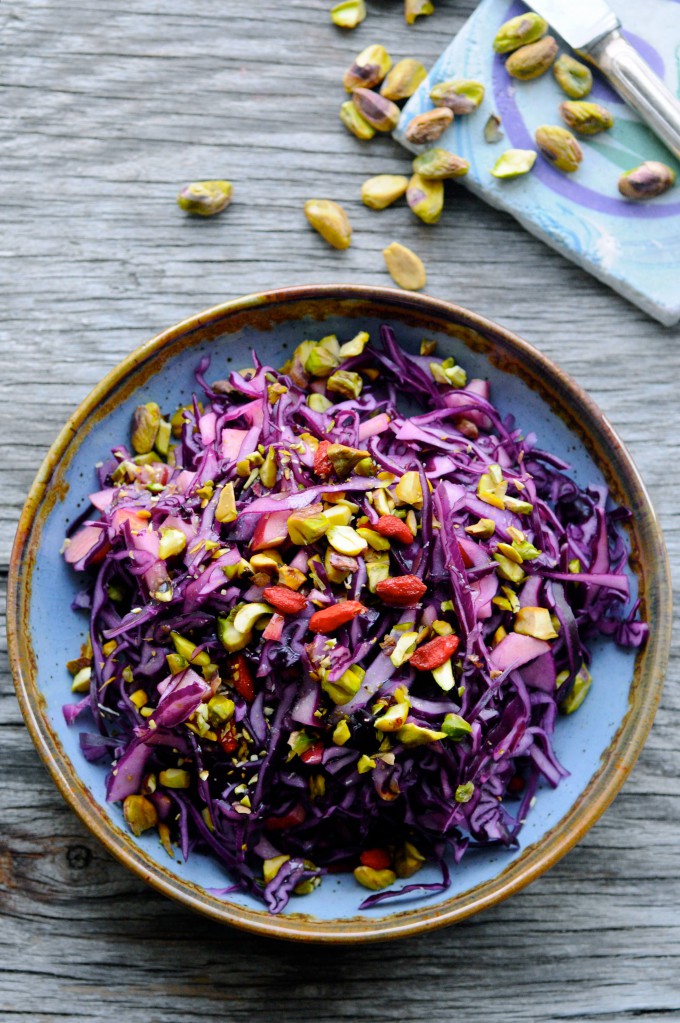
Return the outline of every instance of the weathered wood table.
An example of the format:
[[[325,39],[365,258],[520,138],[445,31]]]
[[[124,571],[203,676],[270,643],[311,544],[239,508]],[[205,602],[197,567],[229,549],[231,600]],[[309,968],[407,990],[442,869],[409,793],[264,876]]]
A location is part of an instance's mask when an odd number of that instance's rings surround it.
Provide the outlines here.
[[[451,188],[443,221],[433,229],[421,224],[402,206],[377,214],[360,205],[359,186],[369,174],[408,171],[408,157],[387,137],[364,145],[348,135],[338,121],[342,73],[352,56],[370,42],[383,42],[393,54],[432,61],[474,6],[471,0],[438,0],[436,14],[407,29],[398,0],[369,0],[369,19],[355,32],[343,33],[329,23],[330,0],[245,0],[126,3],[121,0],[5,0],[0,9],[2,351],[1,557],[4,578],[17,514],[41,459],[69,412],[112,365],[157,330],[220,300],[272,286],[309,282],[388,283],[380,250],[394,238],[414,247],[427,263],[430,293],[469,306],[515,329],[550,355],[592,393],[632,451],[660,513],[677,567],[680,550],[680,476],[677,451],[680,331],[664,329],[461,189]],[[0,706],[0,1020],[159,1023],[178,1020],[451,1021],[676,1020],[680,1013],[680,705],[676,657],[649,743],[622,794],[577,849],[532,887],[501,906],[452,929],[389,946],[305,950],[244,935],[196,917],[152,892],[112,860],[66,808],[39,761],[22,723],[4,657]],[[226,177],[235,181],[236,197],[230,210],[212,221],[188,220],[174,204],[178,187],[188,179]],[[343,201],[355,227],[353,246],[345,253],[332,252],[306,225],[301,205],[312,195]]]

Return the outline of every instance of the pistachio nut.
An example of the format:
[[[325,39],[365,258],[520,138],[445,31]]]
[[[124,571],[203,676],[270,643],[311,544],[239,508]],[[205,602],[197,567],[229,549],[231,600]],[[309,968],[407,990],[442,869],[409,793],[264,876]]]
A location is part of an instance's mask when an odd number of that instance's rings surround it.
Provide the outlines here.
[[[361,865],[354,870],[353,873],[356,881],[364,887],[374,891],[378,891],[388,887],[396,882],[397,876],[391,869],[375,869],[369,866]]]
[[[484,137],[486,142],[491,144],[499,142],[504,137],[504,133],[502,132],[500,127],[502,122],[500,117],[497,114],[493,113],[487,119],[484,129]]]
[[[317,343],[312,349],[305,363],[305,369],[310,375],[323,378],[329,376],[339,364],[339,359],[337,354],[327,347]]]
[[[327,385],[327,391],[338,394],[345,398],[358,398],[361,392],[363,385],[363,379],[357,372],[342,370],[337,370],[328,378]],[[370,457],[366,451],[365,457]]]
[[[572,688],[560,706],[561,713],[570,714],[577,710],[583,703],[592,685],[592,678],[586,666],[582,665],[574,680]]]
[[[375,129],[365,119],[359,112],[351,100],[348,100],[341,105],[339,115],[340,119],[347,129],[358,138],[362,140],[369,140],[373,138],[375,134]]]
[[[229,181],[221,180],[212,180],[191,183],[183,187],[177,198],[177,202],[181,209],[189,213],[204,216],[211,216],[220,212],[228,206],[232,198],[233,186]]]
[[[435,381],[440,384],[461,388],[465,386],[467,382],[467,373],[463,367],[456,365],[455,360],[451,357],[438,362],[430,362],[429,368]]]
[[[160,532],[161,537],[159,542],[158,555],[161,560],[165,560],[182,552],[186,546],[186,535],[182,530],[166,527],[161,527]]]
[[[380,45],[369,45],[356,58],[343,77],[343,83],[347,92],[351,92],[358,87],[372,88],[381,83],[392,66],[392,60],[384,47]]]
[[[155,826],[159,822],[155,804],[142,795],[128,795],[123,802],[123,811],[125,819],[133,834],[138,837],[145,831]]]
[[[217,694],[210,699],[207,704],[208,718],[209,722],[214,728],[218,728],[229,722],[233,716],[235,711],[235,702],[224,694]]]
[[[304,546],[315,542],[325,535],[331,524],[323,514],[322,506],[317,503],[306,508],[294,512],[288,517],[287,524],[288,533],[293,543],[299,546]]]
[[[383,255],[389,273],[396,284],[405,290],[417,291],[425,287],[427,280],[426,272],[423,264],[419,257],[411,250],[397,242],[393,242],[383,250]]]
[[[582,99],[590,93],[593,80],[591,71],[587,66],[568,54],[562,54],[553,65],[553,74],[556,80],[565,93],[572,99]]]
[[[523,606],[516,611],[513,628],[516,633],[529,636],[541,640],[556,639],[558,635],[553,626],[549,610],[543,607]]]
[[[469,722],[459,715],[454,713],[447,713],[441,726],[447,737],[457,742],[462,740],[472,733],[472,727]]]
[[[147,454],[153,450],[161,419],[160,407],[154,402],[148,402],[137,407],[132,417],[131,444],[134,451],[138,454]]]
[[[527,173],[531,170],[535,162],[537,154],[534,150],[509,149],[501,155],[492,168],[491,173],[494,177],[502,179],[511,179]]]
[[[499,28],[493,41],[493,49],[500,54],[509,53],[527,44],[535,42],[544,36],[548,30],[548,23],[540,16],[531,11],[508,20]]]
[[[636,200],[643,200],[656,197],[668,191],[674,184],[676,175],[673,169],[667,165],[657,161],[646,161],[620,176],[618,183],[619,192],[626,198]]]
[[[427,72],[424,66],[418,61],[412,58],[407,58],[398,62],[387,75],[380,89],[381,94],[389,100],[397,101],[409,98],[427,76]]]
[[[344,359],[362,354],[363,351],[370,339],[370,335],[364,331],[360,331],[351,339],[340,346],[339,352],[339,356]]]
[[[316,412],[323,413],[329,409],[332,405],[332,402],[322,394],[313,393],[308,396],[306,402],[309,408]]]
[[[535,133],[535,141],[542,156],[555,167],[565,172],[574,172],[582,161],[583,154],[579,143],[568,129],[558,126],[545,125],[539,127]]]
[[[394,868],[398,877],[402,879],[406,879],[414,875],[422,866],[426,862],[426,857],[410,842],[406,841],[403,845],[395,851],[394,858]]]
[[[370,457],[370,453],[366,450],[358,449],[345,445],[336,443],[329,444],[326,454],[332,464],[336,475],[340,478],[346,478],[357,466],[361,462],[365,459]],[[330,525],[328,519],[325,520]]]
[[[408,180],[405,176],[399,175],[382,174],[368,179],[361,186],[361,197],[364,204],[375,211],[384,209],[405,194],[408,184]]]
[[[475,786],[473,782],[468,782],[458,786],[455,791],[454,797],[457,803],[468,803],[472,798],[475,791]]]
[[[160,772],[158,776],[158,780],[160,784],[167,788],[178,789],[185,789],[190,787],[191,778],[189,772],[181,768],[169,768]]]
[[[276,452],[274,448],[270,446],[263,464],[259,469],[259,474],[260,480],[265,487],[272,489],[276,483],[278,470]]]
[[[423,501],[423,492],[419,472],[413,470],[409,470],[403,474],[396,486],[395,490],[396,496],[402,504],[408,504],[418,508],[422,507]]]
[[[443,209],[444,190],[442,181],[435,179],[427,179],[418,174],[414,174],[411,178],[407,190],[407,202],[413,213],[426,223],[433,224],[439,220]]]
[[[557,57],[558,46],[553,36],[545,36],[544,38],[514,51],[508,58],[505,65],[506,70],[511,77],[524,81],[532,80],[542,75],[551,67]]]
[[[352,527],[348,525],[332,525],[328,530],[326,536],[329,543],[338,553],[346,556],[353,557],[362,553],[368,546],[367,541]]]
[[[559,106],[560,113],[566,125],[573,130],[582,135],[595,135],[612,127],[614,123],[613,115],[604,107],[597,103],[580,101],[565,101]]]
[[[405,129],[404,136],[407,141],[415,145],[424,145],[438,140],[444,132],[451,124],[454,118],[453,112],[447,107],[435,107],[435,108],[413,117]]]
[[[407,25],[413,25],[417,17],[431,15],[434,11],[434,6],[431,0],[404,0],[404,14]]]
[[[222,523],[228,523],[234,521],[238,516],[235,499],[235,495],[233,482],[230,481],[224,484],[220,492],[215,512],[215,520]]]
[[[370,556],[364,555],[364,559],[366,563],[366,567],[369,590],[371,593],[375,593],[378,584],[389,577],[390,568],[389,553],[381,553],[371,552]]]
[[[309,223],[333,249],[346,250],[350,246],[352,229],[348,218],[342,206],[330,200],[320,199],[310,199],[305,203],[304,211]]]
[[[364,88],[356,88],[352,94],[352,102],[364,119],[376,130],[382,132],[391,132],[396,126],[400,117],[400,110],[394,103],[380,94]]]
[[[90,689],[90,682],[92,674],[92,667],[88,665],[77,671],[73,678],[71,688],[71,692],[76,693],[87,693]]]
[[[343,2],[337,4],[330,10],[330,16],[333,23],[338,27],[349,29],[353,29],[366,19],[366,9],[364,0],[343,0]]]
[[[350,737],[351,733],[346,719],[342,719],[335,728],[333,732],[332,737],[334,744],[340,746],[344,745]]]
[[[342,705],[350,701],[358,692],[366,672],[358,665],[353,665],[344,671],[340,678],[333,682],[326,678],[322,678],[321,687],[336,705]]]
[[[430,99],[437,107],[447,107],[453,111],[454,115],[463,115],[471,113],[479,107],[484,98],[485,88],[481,82],[467,79],[455,79],[437,84],[430,92]]]
[[[408,722],[397,731],[397,739],[406,746],[415,746],[428,744],[446,738],[446,733],[422,726]]]
[[[412,165],[414,173],[428,179],[449,179],[463,176],[467,174],[470,166],[468,161],[442,148],[432,148],[415,158]]]

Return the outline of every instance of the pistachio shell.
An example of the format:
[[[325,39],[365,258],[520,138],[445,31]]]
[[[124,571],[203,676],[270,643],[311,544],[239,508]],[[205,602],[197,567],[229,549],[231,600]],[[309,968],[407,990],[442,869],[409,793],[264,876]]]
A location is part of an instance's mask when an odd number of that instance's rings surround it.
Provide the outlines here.
[[[230,182],[223,180],[211,180],[191,183],[183,187],[177,198],[177,202],[181,209],[189,213],[204,216],[211,216],[220,212],[228,206],[232,197],[233,187]]]
[[[565,93],[572,99],[581,99],[588,95],[592,87],[592,73],[589,68],[568,54],[562,54],[553,65],[553,74],[556,80]]]
[[[347,91],[351,92],[358,87],[372,88],[381,83],[392,66],[392,60],[384,47],[380,45],[372,45],[365,48],[356,58],[343,77],[343,83]]]
[[[495,177],[502,179],[508,179],[515,178],[529,172],[532,168],[535,162],[537,153],[533,150],[509,149],[502,154],[496,162],[490,173]]]
[[[535,141],[542,156],[555,167],[567,173],[575,171],[578,167],[582,160],[583,154],[579,143],[568,129],[558,126],[543,125],[535,131]]]
[[[404,136],[407,141],[415,145],[423,145],[436,141],[452,123],[454,118],[453,112],[447,107],[435,107],[435,108],[413,117],[406,128]]]
[[[676,177],[674,170],[661,162],[653,161],[647,161],[620,176],[618,183],[619,192],[628,199],[643,200],[657,197],[670,189],[674,184]]]
[[[388,271],[397,285],[403,289],[416,291],[425,287],[427,280],[425,268],[419,257],[408,248],[398,243],[394,242],[382,251]]]
[[[415,158],[412,165],[414,172],[428,179],[446,179],[460,177],[467,174],[470,166],[468,161],[441,148],[433,148]]]
[[[427,72],[424,66],[416,60],[409,57],[398,62],[387,75],[380,89],[381,94],[389,100],[396,101],[409,98],[427,76]]]
[[[412,211],[422,220],[426,223],[432,224],[438,221],[442,213],[444,193],[443,184],[441,180],[425,178],[418,174],[414,174],[411,178],[407,190],[407,201]]]
[[[455,79],[437,84],[430,92],[430,98],[435,105],[441,107],[447,107],[452,110],[455,115],[463,115],[471,113],[479,107],[484,98],[485,88],[481,82],[465,79]]]
[[[500,117],[493,112],[487,119],[484,129],[484,137],[486,142],[491,144],[499,142],[504,137],[504,133],[502,132],[500,127],[502,122]]]
[[[405,194],[408,184],[408,180],[405,176],[384,174],[367,179],[361,186],[361,197],[364,204],[370,208],[380,211],[390,205]]]
[[[352,228],[346,213],[340,205],[330,200],[312,199],[305,202],[304,211],[310,224],[324,239],[332,247],[341,250],[348,248],[351,242]]]
[[[604,107],[597,103],[580,101],[565,101],[560,106],[560,113],[566,125],[573,130],[582,135],[595,135],[612,127],[614,123],[613,115]]]
[[[535,42],[514,51],[508,58],[505,65],[506,70],[510,76],[523,81],[532,80],[542,75],[551,67],[555,60],[558,52],[558,46],[553,36],[547,36]]]
[[[340,119],[347,129],[358,138],[362,140],[371,140],[375,135],[375,129],[365,119],[359,112],[351,100],[348,100],[341,105],[339,115]]]
[[[342,28],[350,29],[354,28],[362,22],[366,17],[366,9],[364,0],[345,0],[331,8],[330,15],[333,24]]]
[[[533,43],[544,36],[548,30],[548,23],[537,14],[528,11],[505,22],[499,29],[493,41],[493,47],[496,52],[502,54],[511,52],[529,43]]]
[[[394,103],[377,93],[365,88],[358,88],[352,92],[352,101],[358,111],[363,117],[375,130],[383,132],[391,132],[396,126],[400,117],[400,110]]]

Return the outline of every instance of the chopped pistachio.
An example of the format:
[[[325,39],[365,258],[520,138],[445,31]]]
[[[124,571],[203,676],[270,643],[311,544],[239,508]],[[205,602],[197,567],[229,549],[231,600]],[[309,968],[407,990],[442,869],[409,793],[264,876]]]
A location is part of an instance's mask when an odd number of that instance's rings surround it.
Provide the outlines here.
[[[348,526],[353,516],[352,509],[345,504],[338,503],[324,509],[323,514],[328,520],[330,526]]]
[[[276,483],[278,469],[276,451],[272,445],[268,449],[267,455],[262,465],[259,469],[259,474],[262,484],[269,489],[272,489]]]
[[[407,746],[415,746],[422,745],[437,741],[446,737],[446,733],[421,726],[411,722],[407,722],[397,733],[397,739],[403,744]]]
[[[393,665],[398,668],[410,659],[416,648],[419,634],[413,631],[406,631],[400,637],[390,655],[390,659]]]
[[[359,463],[365,459],[370,457],[370,453],[366,450],[353,448],[344,444],[331,443],[327,450],[327,455],[333,466],[335,472],[341,479],[349,476]]]
[[[278,583],[296,591],[301,587],[306,580],[305,574],[298,569],[285,565],[281,565],[278,570]]]
[[[407,25],[413,25],[416,19],[421,16],[430,16],[434,11],[434,6],[431,0],[404,0],[404,14]]]
[[[310,508],[291,513],[287,521],[287,529],[291,540],[298,546],[305,546],[315,542],[325,535],[330,527],[330,523],[328,519],[323,513],[321,506],[315,505]]]
[[[592,678],[587,668],[583,665],[575,677],[573,686],[571,690],[560,706],[560,710],[565,714],[570,714],[576,711],[583,703],[592,685]]]
[[[396,850],[394,856],[394,868],[398,878],[406,879],[414,875],[422,866],[426,861],[426,857],[420,853],[418,849],[410,842],[406,841],[403,845]]]
[[[76,693],[87,693],[90,689],[90,682],[92,674],[92,670],[91,666],[86,666],[79,670],[73,678],[71,686],[71,692]]]
[[[315,393],[311,393],[306,399],[308,407],[314,411],[320,413],[324,413],[334,404],[324,395]]]
[[[399,101],[410,97],[427,76],[427,72],[424,66],[416,60],[409,57],[398,62],[387,75],[380,89],[381,94],[392,101]]]
[[[332,738],[335,745],[342,746],[347,742],[351,735],[349,727],[346,719],[342,719],[336,726],[333,732]]]
[[[367,541],[354,529],[350,526],[346,525],[331,526],[327,531],[326,538],[332,547],[341,554],[349,556],[355,556],[363,552],[368,546]]]
[[[397,732],[405,726],[407,717],[409,712],[409,702],[395,702],[383,713],[374,722],[376,729],[384,733]],[[406,634],[409,635],[418,635],[416,634]]]
[[[218,728],[229,722],[233,717],[235,710],[235,705],[233,700],[223,694],[217,694],[208,701],[207,708],[208,719],[213,728]]]
[[[340,120],[351,133],[361,140],[370,140],[375,136],[376,130],[361,114],[351,100],[347,100],[341,105],[339,113]]]
[[[167,788],[176,789],[185,789],[190,787],[190,777],[189,772],[181,768],[170,768],[159,772],[158,779],[160,784]]]
[[[467,374],[463,367],[457,366],[453,358],[449,357],[440,363],[434,362],[429,364],[430,372],[437,383],[445,385],[449,385],[457,388],[461,388],[465,386],[467,382]]]
[[[402,175],[382,174],[365,180],[361,187],[361,197],[364,204],[373,210],[382,210],[389,206],[406,193],[409,179]]]
[[[323,378],[330,376],[339,364],[339,358],[337,352],[322,344],[318,344],[313,347],[309,355],[305,364],[305,369],[310,375]]]
[[[129,695],[131,702],[139,709],[147,705],[148,701],[148,697],[146,693],[143,689],[139,689]]]
[[[178,655],[186,659],[187,661],[199,666],[203,666],[210,663],[210,655],[206,651],[202,651],[197,654],[195,653],[197,645],[190,640],[173,630],[170,634],[173,644]]]
[[[389,577],[390,572],[389,553],[372,553],[374,557],[370,560],[364,555],[366,563],[367,579],[370,593],[375,593],[378,584]]]
[[[581,563],[579,558],[573,558],[568,563],[568,571],[575,574],[581,572]]]
[[[458,786],[455,791],[455,800],[459,803],[468,803],[472,798],[475,791],[475,785],[471,781]]]
[[[272,614],[274,610],[269,604],[262,602],[254,602],[240,605],[234,619],[234,628],[239,632],[243,634],[250,633],[257,623],[263,616]]]
[[[437,349],[437,342],[434,340],[426,339],[422,339],[420,345],[419,354],[422,356],[427,356],[435,354]]]
[[[339,355],[342,360],[362,354],[370,339],[370,335],[365,331],[360,331],[355,337],[341,345],[339,351]]]
[[[343,0],[331,9],[330,16],[333,23],[338,27],[349,29],[353,29],[366,19],[366,9],[364,0]]]
[[[359,774],[367,773],[376,767],[376,760],[366,755],[362,755],[357,762],[357,770]]]
[[[484,131],[484,138],[487,143],[492,144],[499,142],[505,136],[500,127],[502,122],[500,117],[496,114],[492,112],[489,116],[485,124]]]
[[[343,84],[346,90],[351,93],[357,87],[373,88],[381,83],[392,67],[392,60],[384,47],[380,45],[369,45],[355,59],[343,76]]]
[[[554,629],[549,610],[542,607],[523,606],[516,613],[513,627],[515,632],[542,640],[548,640],[557,638],[557,633]]]
[[[159,406],[154,402],[148,402],[137,407],[132,417],[131,445],[136,454],[141,455],[151,453],[155,444],[161,420],[161,414]]]
[[[484,85],[479,81],[464,79],[456,79],[439,83],[430,90],[430,98],[436,106],[445,106],[452,110],[455,115],[466,115],[476,110],[484,99],[485,89]]]
[[[412,470],[404,473],[397,484],[395,489],[396,495],[400,502],[411,505],[417,508],[421,508],[423,503],[423,493],[419,472]]]
[[[522,564],[523,560],[522,556],[514,546],[503,542],[499,542],[496,549],[507,558],[517,564]]]
[[[504,498],[504,508],[518,514],[530,514],[533,510],[533,505],[529,502],[525,501],[506,495]]]
[[[282,564],[282,557],[279,551],[275,549],[267,549],[254,553],[250,559],[250,565],[254,572],[264,572],[270,575],[276,574]]]
[[[357,530],[358,534],[376,551],[386,551],[390,549],[391,545],[389,539],[383,536],[375,530],[365,527],[359,527]]]
[[[548,30],[548,23],[540,16],[532,12],[526,12],[508,20],[499,28],[493,41],[493,49],[500,54],[509,53],[527,44],[532,43],[544,36]]]
[[[236,468],[237,475],[241,478],[249,477],[253,471],[263,464],[264,459],[262,455],[257,451],[248,455],[237,463]]]
[[[443,620],[435,620],[430,626],[431,630],[437,635],[442,636],[452,635],[453,631],[452,626],[447,622]]]
[[[186,536],[181,530],[172,528],[161,527],[158,554],[160,559],[165,560],[182,552],[186,546]]]
[[[189,213],[202,216],[213,216],[226,208],[231,201],[233,193],[233,186],[231,182],[224,180],[210,180],[191,183],[183,187],[177,198],[177,202],[181,209]]]
[[[443,209],[444,193],[442,180],[423,177],[419,174],[414,174],[410,179],[406,194],[408,204],[413,213],[421,219],[424,223],[433,224],[439,220]]]
[[[170,653],[166,655],[166,660],[169,669],[172,675],[176,675],[185,670],[189,664],[188,660],[184,657],[176,653]]]
[[[336,393],[345,398],[358,398],[361,392],[363,385],[363,381],[360,375],[356,372],[344,370],[337,370],[328,378],[327,385],[328,392]]]
[[[329,696],[336,705],[342,705],[348,702],[355,696],[359,689],[363,680],[365,672],[359,665],[353,665],[344,671],[339,679],[333,682],[326,678],[322,678],[321,687]]]
[[[383,255],[389,273],[396,284],[405,290],[415,291],[423,289],[428,281],[424,265],[420,259],[413,251],[397,242],[393,242],[383,250]]]
[[[500,576],[511,582],[518,584],[524,580],[525,574],[521,566],[512,561],[500,553],[497,552],[492,555],[498,566],[497,571]]]
[[[472,725],[461,716],[455,713],[448,713],[444,719],[441,726],[447,737],[455,741],[460,741],[467,737],[472,731]]]
[[[448,179],[460,177],[467,174],[470,166],[468,161],[442,148],[434,148],[426,151],[415,158],[412,165],[414,173],[418,174],[425,179]]]
[[[500,156],[491,170],[491,175],[499,179],[513,179],[529,172],[534,165],[537,155],[534,150],[509,149]]]
[[[218,616],[217,621],[217,632],[218,638],[227,651],[233,653],[241,650],[252,640],[252,633],[249,632],[243,633],[236,629],[234,625],[234,621],[239,609],[245,605],[238,605],[231,609],[228,616]]]
[[[158,822],[158,815],[154,803],[142,795],[129,795],[123,801],[123,812],[125,819],[133,834],[138,837],[145,831],[155,826]]]
[[[161,418],[155,442],[155,449],[162,457],[167,458],[170,449],[171,423],[167,420]]]
[[[263,878],[266,886],[274,880],[282,866],[292,858],[288,855],[284,854],[263,860]]]
[[[465,532],[471,535],[480,537],[482,539],[486,539],[492,536],[495,531],[495,521],[492,519],[484,518],[480,518],[477,522],[465,528]]]

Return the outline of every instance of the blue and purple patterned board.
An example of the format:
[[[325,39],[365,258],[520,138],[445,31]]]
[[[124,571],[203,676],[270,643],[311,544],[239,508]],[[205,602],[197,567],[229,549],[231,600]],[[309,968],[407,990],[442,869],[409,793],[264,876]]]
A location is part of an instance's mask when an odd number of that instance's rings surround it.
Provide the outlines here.
[[[489,172],[502,152],[509,148],[536,149],[532,134],[540,124],[561,124],[557,106],[567,98],[549,73],[534,81],[521,82],[507,76],[503,58],[493,52],[491,43],[500,24],[527,9],[519,0],[483,0],[404,109],[395,137],[414,151],[426,148],[409,146],[403,139],[403,132],[412,117],[432,107],[428,92],[436,83],[453,78],[473,78],[486,84],[486,97],[474,115],[458,117],[437,144],[470,161],[470,172],[461,181],[487,202],[512,214],[524,227],[666,325],[680,321],[680,186],[651,202],[635,204],[618,195],[617,182],[620,173],[645,160],[659,160],[672,166],[680,176],[680,164],[595,71],[591,97],[613,111],[615,126],[606,133],[581,140],[585,158],[575,174],[562,174],[539,156],[531,173],[513,180],[496,180]],[[611,5],[621,19],[627,37],[676,95],[680,95],[680,0],[611,0]],[[483,128],[492,111],[501,116],[504,138],[494,145],[485,142]],[[563,42],[561,52],[571,52]]]

